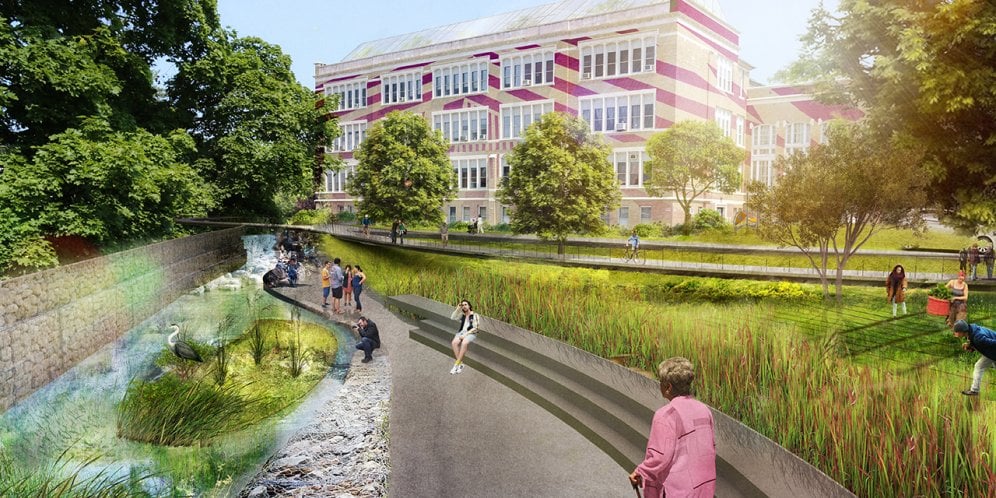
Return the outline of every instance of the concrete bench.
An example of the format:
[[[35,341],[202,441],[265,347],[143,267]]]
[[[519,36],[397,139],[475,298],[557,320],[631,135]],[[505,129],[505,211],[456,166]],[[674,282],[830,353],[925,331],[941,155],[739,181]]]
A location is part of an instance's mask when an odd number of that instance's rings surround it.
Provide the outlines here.
[[[481,316],[480,333],[464,359],[464,363],[521,394],[563,421],[598,447],[629,473],[643,459],[653,413],[664,403],[657,381],[574,347],[504,322]],[[714,409],[717,450],[717,496],[726,497],[782,496],[796,498],[804,496],[855,496],[823,473],[758,433]],[[386,297],[387,304],[420,319],[409,334],[410,338],[447,355],[452,355],[451,341],[459,325],[449,317],[455,306],[412,295]]]

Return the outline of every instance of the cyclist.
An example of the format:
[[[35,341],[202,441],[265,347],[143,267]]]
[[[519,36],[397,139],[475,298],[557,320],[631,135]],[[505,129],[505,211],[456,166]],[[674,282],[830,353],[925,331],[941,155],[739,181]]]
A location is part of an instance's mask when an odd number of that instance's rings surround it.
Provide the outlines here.
[[[634,231],[627,241],[627,246],[633,258],[638,257],[639,247],[640,242],[639,237],[635,231]]]

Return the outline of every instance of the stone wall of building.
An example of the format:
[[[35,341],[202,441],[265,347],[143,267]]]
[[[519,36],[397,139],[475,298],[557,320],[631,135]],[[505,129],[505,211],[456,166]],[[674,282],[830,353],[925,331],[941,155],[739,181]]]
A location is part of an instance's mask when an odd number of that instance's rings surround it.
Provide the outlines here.
[[[13,405],[155,313],[186,292],[245,264],[246,255],[241,238],[244,232],[243,228],[233,228],[176,239],[15,278],[0,281],[0,413]]]

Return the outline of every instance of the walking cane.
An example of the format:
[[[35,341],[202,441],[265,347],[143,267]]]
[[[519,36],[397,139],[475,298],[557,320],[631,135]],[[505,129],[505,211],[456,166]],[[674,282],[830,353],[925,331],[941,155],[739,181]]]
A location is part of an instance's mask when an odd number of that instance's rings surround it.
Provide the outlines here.
[[[634,490],[636,494],[637,498],[642,498],[642,497],[639,486],[637,484],[633,483],[631,483]]]

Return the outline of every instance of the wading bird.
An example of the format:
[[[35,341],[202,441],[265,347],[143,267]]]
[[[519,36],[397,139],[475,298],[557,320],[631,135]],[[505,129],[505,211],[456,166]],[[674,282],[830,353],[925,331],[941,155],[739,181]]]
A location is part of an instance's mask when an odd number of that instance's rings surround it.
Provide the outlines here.
[[[199,354],[190,345],[183,341],[177,339],[180,329],[177,324],[171,324],[170,327],[174,330],[168,337],[167,342],[170,349],[178,358],[199,362],[203,362],[203,360]]]

